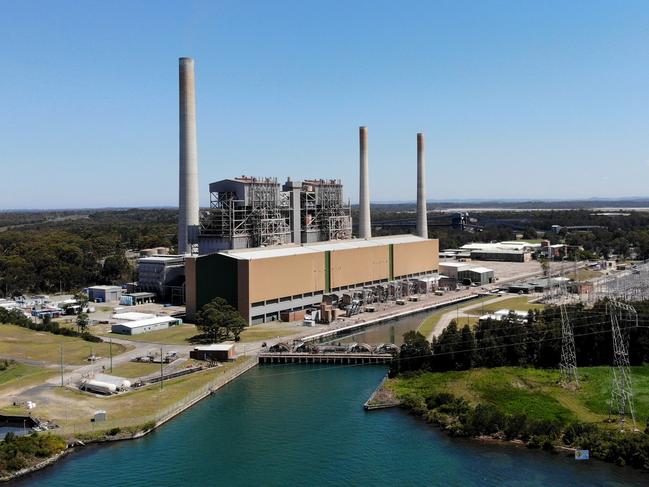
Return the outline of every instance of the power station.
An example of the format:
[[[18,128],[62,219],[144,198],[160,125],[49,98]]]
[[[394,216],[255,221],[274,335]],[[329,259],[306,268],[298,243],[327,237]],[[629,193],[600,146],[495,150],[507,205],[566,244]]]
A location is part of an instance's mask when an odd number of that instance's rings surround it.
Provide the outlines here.
[[[179,58],[179,207],[177,256],[159,256],[155,264],[164,266],[165,259],[177,266],[179,256],[185,261],[185,283],[180,293],[177,278],[166,286],[186,302],[188,319],[192,319],[201,307],[216,297],[221,297],[237,308],[250,324],[278,319],[286,313],[293,313],[351,296],[358,296],[371,301],[399,300],[401,296],[417,292],[436,278],[439,264],[438,240],[428,240],[425,179],[424,134],[417,134],[417,219],[416,234],[373,238],[371,232],[368,131],[366,126],[359,127],[359,191],[358,238],[352,236],[351,205],[344,200],[342,182],[337,179],[288,180],[281,184],[276,178],[243,176],[215,181],[209,185],[209,209],[199,210],[196,115],[195,64],[192,58]],[[150,274],[141,270],[139,286],[147,287],[142,278]],[[166,289],[158,280],[154,285]],[[157,270],[157,276],[166,274]]]

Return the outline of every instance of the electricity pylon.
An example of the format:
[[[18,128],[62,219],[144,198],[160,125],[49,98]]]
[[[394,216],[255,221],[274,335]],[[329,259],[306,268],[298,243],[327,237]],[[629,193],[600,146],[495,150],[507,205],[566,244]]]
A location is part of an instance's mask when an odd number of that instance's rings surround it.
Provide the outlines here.
[[[562,303],[560,306],[561,318],[562,343],[560,367],[560,382],[563,387],[572,387],[579,388],[579,383],[574,337],[572,327],[567,312],[566,305]]]
[[[627,416],[631,417],[634,431],[636,429],[635,410],[628,351],[628,326],[637,326],[638,322],[637,312],[632,306],[613,300],[607,306],[611,321],[611,326],[613,346],[612,384],[609,417],[612,411],[617,411],[619,422],[624,423]]]

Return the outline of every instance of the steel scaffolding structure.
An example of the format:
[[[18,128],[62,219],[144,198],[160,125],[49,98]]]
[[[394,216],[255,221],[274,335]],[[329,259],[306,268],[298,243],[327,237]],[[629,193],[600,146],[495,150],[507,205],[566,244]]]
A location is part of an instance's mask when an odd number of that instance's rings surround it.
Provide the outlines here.
[[[345,239],[351,238],[352,227],[350,206],[344,204],[342,184],[340,180],[331,179],[327,180],[306,180],[302,182],[301,199],[301,212],[302,230],[304,235],[302,240],[306,242]]]
[[[609,408],[609,419],[613,411],[617,411],[619,423],[624,423],[627,416],[631,417],[634,431],[636,429],[634,400],[628,352],[628,327],[637,326],[638,322],[637,314],[633,306],[613,300],[607,304],[607,310],[611,320],[611,327],[613,342],[613,363],[611,367],[612,379],[611,398]]]
[[[203,247],[200,252],[228,249],[245,248],[294,243],[302,243],[351,238],[351,208],[343,202],[342,183],[338,180],[307,180],[297,184],[299,195],[293,195],[292,191],[283,191],[276,178],[254,178],[244,177],[210,183],[210,208],[201,214],[199,243]]]
[[[562,338],[562,343],[560,367],[561,384],[565,387],[579,387],[579,382],[573,329],[569,319],[565,303],[560,305]]]

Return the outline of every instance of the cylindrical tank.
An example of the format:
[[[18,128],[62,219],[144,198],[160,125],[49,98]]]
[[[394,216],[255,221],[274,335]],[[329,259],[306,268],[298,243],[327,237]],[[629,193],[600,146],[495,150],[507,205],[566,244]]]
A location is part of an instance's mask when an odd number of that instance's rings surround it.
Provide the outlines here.
[[[83,385],[84,389],[105,394],[114,394],[117,390],[117,385],[109,383],[96,380],[87,380]]]

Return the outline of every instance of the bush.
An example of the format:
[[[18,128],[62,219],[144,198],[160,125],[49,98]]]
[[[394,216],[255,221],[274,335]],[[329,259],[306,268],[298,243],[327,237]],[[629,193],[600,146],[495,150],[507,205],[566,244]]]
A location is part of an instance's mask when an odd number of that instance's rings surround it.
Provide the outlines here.
[[[35,433],[28,436],[17,436],[12,433],[8,433],[5,437],[4,441],[0,442],[0,474],[5,474],[25,468],[40,461],[41,459],[49,457],[67,448],[66,442],[60,437],[49,433],[43,434],[39,434]]]

